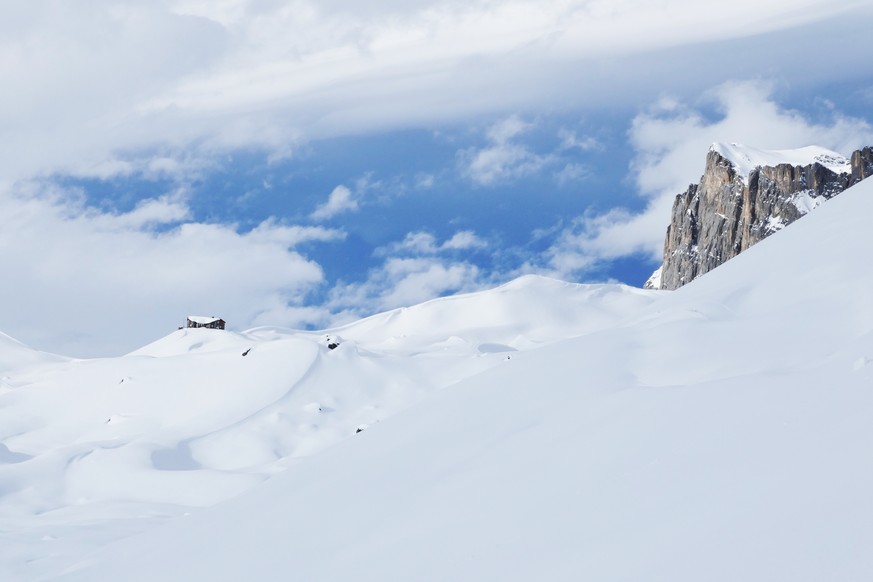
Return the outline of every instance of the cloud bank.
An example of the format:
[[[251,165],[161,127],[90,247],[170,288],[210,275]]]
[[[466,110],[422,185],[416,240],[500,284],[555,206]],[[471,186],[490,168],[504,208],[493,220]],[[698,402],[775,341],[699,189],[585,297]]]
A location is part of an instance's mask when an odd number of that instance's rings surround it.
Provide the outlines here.
[[[444,0],[360,3],[295,0],[170,0],[166,2],[103,0],[74,5],[57,0],[35,0],[5,7],[0,32],[0,172],[6,181],[53,173],[100,174],[125,173],[148,165],[151,160],[193,156],[206,159],[228,149],[257,147],[277,157],[292,155],[302,140],[356,132],[464,121],[481,114],[561,107],[607,106],[617,102],[632,104],[656,77],[660,86],[686,86],[690,79],[699,79],[696,90],[714,82],[712,68],[722,77],[741,74],[744,67],[725,63],[724,52],[739,63],[755,57],[760,68],[783,65],[791,58],[806,58],[806,77],[824,77],[839,68],[849,69],[864,56],[847,50],[836,65],[820,68],[804,27],[815,25],[818,39],[837,29],[845,47],[863,46],[872,9],[867,2],[781,1],[764,3],[740,0],[728,4],[688,0],[654,3],[641,0],[512,0],[505,2]],[[723,47],[717,43],[799,30],[791,45],[796,54],[743,53],[746,41]],[[658,61],[657,54],[679,48],[683,51]]]

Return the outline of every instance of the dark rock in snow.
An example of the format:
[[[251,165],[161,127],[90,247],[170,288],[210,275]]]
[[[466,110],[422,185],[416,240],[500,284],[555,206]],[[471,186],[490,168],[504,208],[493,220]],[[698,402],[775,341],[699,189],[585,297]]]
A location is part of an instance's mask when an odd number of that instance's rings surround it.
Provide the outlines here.
[[[768,236],[782,229],[855,183],[873,174],[873,149],[868,147],[853,153],[849,161],[852,171],[838,173],[818,162],[803,166],[784,163],[773,166],[760,166],[750,170],[747,177],[740,174],[734,164],[713,147],[707,155],[705,170],[699,184],[692,184],[675,199],[664,245],[664,259],[661,267],[646,284],[646,288],[677,289],[734,257]]]
[[[856,151],[852,154],[851,161],[852,170],[850,186],[870,176],[873,172],[873,148],[866,147],[861,150]]]

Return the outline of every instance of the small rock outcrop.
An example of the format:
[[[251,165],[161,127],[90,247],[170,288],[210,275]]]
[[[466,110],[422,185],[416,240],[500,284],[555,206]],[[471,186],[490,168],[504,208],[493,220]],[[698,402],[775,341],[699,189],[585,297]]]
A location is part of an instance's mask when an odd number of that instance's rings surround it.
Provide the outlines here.
[[[803,216],[840,192],[873,174],[873,148],[868,147],[854,152],[849,159],[820,148],[774,152],[766,152],[735,145],[714,144],[707,155],[705,171],[699,184],[693,184],[676,197],[665,239],[663,264],[646,283],[645,288],[676,289],[711,270]],[[812,159],[812,163],[800,164],[795,161]],[[783,163],[763,164],[787,160]]]

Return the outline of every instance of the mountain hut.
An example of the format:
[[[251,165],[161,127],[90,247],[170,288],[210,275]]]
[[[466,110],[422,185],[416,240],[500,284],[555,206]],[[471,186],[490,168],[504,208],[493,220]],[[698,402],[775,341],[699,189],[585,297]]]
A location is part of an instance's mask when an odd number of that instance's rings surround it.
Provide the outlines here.
[[[186,328],[203,328],[224,330],[226,322],[223,319],[215,317],[193,316],[187,316]]]

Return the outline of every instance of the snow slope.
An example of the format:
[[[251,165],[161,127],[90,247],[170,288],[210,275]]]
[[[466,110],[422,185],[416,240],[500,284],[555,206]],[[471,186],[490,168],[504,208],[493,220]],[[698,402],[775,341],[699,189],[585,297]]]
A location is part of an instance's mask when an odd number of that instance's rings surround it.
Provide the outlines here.
[[[411,307],[398,309],[374,316],[331,331],[343,337],[355,340],[370,349],[430,350],[447,342],[463,343],[474,346],[479,352],[500,351],[528,348],[608,328],[650,303],[657,295],[635,288],[622,285],[577,285],[529,274],[490,291],[442,298]]]
[[[424,399],[416,405],[319,454],[290,463],[287,470],[234,499],[95,550],[69,566],[60,580],[308,580],[327,581],[562,580],[733,581],[737,580],[860,581],[873,578],[873,417],[873,272],[865,249],[873,249],[873,235],[866,223],[873,210],[873,181],[855,186],[817,212],[678,291],[661,294],[629,320],[539,349],[521,352]]]
[[[208,508],[251,489],[307,457],[343,441],[426,398],[435,391],[503,364],[526,350],[611,327],[652,303],[660,294],[616,285],[576,285],[538,277],[525,277],[498,289],[443,299],[369,318],[336,330],[315,333],[264,327],[242,333],[204,329],[181,329],[122,358],[71,360],[42,355],[10,339],[0,338],[0,362],[9,362],[0,387],[0,580],[49,579],[85,553],[111,540],[143,531],[199,508]],[[328,349],[326,336],[341,343],[335,350]]]
[[[809,146],[797,149],[781,150],[764,150],[736,143],[713,143],[709,150],[719,154],[733,164],[737,174],[745,180],[755,168],[766,166],[774,167],[781,164],[788,164],[792,166],[805,166],[816,162],[838,174],[851,172],[851,165],[850,160],[838,153],[819,146]]]
[[[816,212],[676,292],[645,292],[620,286],[579,286],[530,276],[494,290],[431,302],[318,333],[262,328],[242,333],[183,329],[122,358],[69,361],[39,354],[3,337],[0,349],[8,364],[0,391],[0,580],[171,580],[442,581],[446,580],[861,581],[873,578],[873,302],[873,273],[868,256],[873,240],[866,218],[873,213],[873,182],[865,180]],[[332,351],[324,336],[341,341]],[[17,366],[15,353],[30,359]]]
[[[35,350],[21,343],[5,334],[0,333],[0,390],[3,386],[3,377],[14,369],[20,369],[29,366],[63,361],[68,359],[62,357]]]

